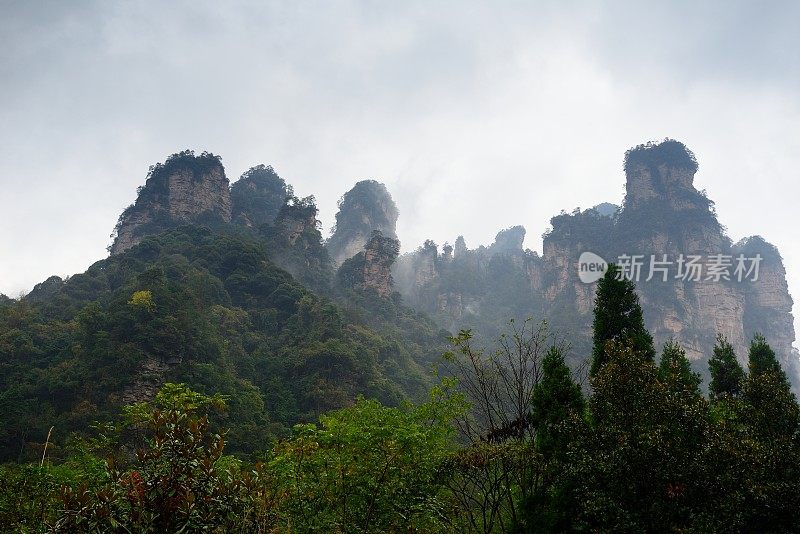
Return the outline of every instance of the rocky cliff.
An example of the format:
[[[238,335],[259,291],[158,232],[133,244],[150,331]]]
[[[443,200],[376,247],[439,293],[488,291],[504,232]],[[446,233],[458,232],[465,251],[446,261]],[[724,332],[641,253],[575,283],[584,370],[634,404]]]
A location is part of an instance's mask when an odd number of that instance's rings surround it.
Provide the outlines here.
[[[462,236],[441,248],[430,240],[413,252],[397,258],[396,222],[399,212],[385,186],[372,180],[359,182],[340,199],[334,234],[323,245],[314,197],[298,199],[270,166],[254,166],[230,189],[218,156],[181,152],[152,168],[136,202],[121,215],[111,250],[112,255],[132,247],[144,237],[184,223],[211,225],[233,222],[263,237],[271,259],[309,288],[327,292],[335,265],[340,265],[339,282],[348,288],[390,296],[396,287],[410,305],[435,317],[440,325],[451,330],[472,326],[492,337],[509,318],[546,317],[552,325],[571,336],[574,357],[580,361],[588,352],[595,284],[578,275],[584,252],[621,265],[637,284],[647,323],[658,343],[676,338],[702,373],[718,332],[728,337],[744,364],[748,341],[756,331],[766,335],[796,385],[800,384],[800,364],[792,346],[795,336],[784,266],[776,248],[756,235],[733,244],[718,221],[713,203],[693,184],[698,165],[694,155],[680,142],[668,140],[637,146],[625,154],[626,189],[622,207],[607,202],[590,209],[562,212],[551,219],[552,228],[543,237],[543,255],[524,249],[525,229],[519,225],[499,232],[491,245],[469,250]],[[34,297],[60,281],[52,280],[34,292]]]
[[[326,244],[332,259],[336,265],[340,265],[346,260],[354,256],[363,250],[374,231],[378,231],[386,238],[397,239],[396,230],[396,224],[398,217],[398,210],[390,194],[384,185],[374,180],[365,180],[359,182],[340,199],[335,228],[330,238]]]
[[[373,291],[382,297],[388,297],[394,292],[394,286],[391,268],[399,254],[399,241],[389,237],[385,237],[376,229],[362,251],[346,260],[336,273],[341,285],[346,288],[358,291]]]
[[[757,235],[733,244],[718,221],[713,203],[693,185],[698,166],[695,156],[680,142],[669,140],[639,146],[627,151],[625,159],[626,189],[622,208],[606,203],[591,209],[563,212],[551,219],[552,229],[543,236],[543,256],[522,250],[523,229],[516,227],[500,233],[493,245],[468,251],[461,238],[451,261],[431,243],[398,260],[395,274],[401,294],[416,307],[433,315],[447,328],[478,327],[491,332],[503,319],[542,315],[571,338],[577,360],[584,357],[589,344],[595,284],[583,282],[579,276],[581,254],[591,252],[607,261],[627,266],[626,272],[637,284],[647,323],[658,344],[676,338],[702,373],[718,332],[728,337],[744,364],[749,340],[756,331],[765,334],[795,384],[800,384],[797,356],[792,347],[795,335],[785,272],[779,251]],[[506,305],[498,303],[498,295],[505,295]]]
[[[123,212],[112,235],[114,241],[110,248],[111,255],[120,253],[139,243],[142,238],[181,224],[201,222],[206,223],[231,221],[231,202],[229,183],[219,157],[205,152],[198,156],[188,150],[171,156],[162,164],[158,164],[150,168],[145,185],[140,188],[137,201]]]

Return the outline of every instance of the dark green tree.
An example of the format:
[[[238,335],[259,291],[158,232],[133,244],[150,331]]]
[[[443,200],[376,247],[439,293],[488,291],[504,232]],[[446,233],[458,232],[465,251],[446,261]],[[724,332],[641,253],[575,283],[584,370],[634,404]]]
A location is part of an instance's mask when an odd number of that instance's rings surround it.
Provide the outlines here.
[[[800,420],[800,411],[788,380],[777,359],[774,352],[761,334],[756,334],[751,342],[749,353],[749,375],[744,382],[743,397],[751,409],[749,418],[752,426],[756,432],[765,437],[796,439]]]
[[[745,374],[737,360],[733,347],[723,335],[718,334],[716,344],[713,351],[713,354],[709,361],[709,367],[711,376],[710,389],[710,395],[713,399],[725,396],[732,397],[738,397],[740,394]]]
[[[554,452],[564,450],[565,446],[561,425],[569,418],[571,414],[578,415],[582,414],[584,407],[584,399],[579,386],[573,381],[570,370],[566,363],[559,347],[553,346],[548,352],[543,360],[543,373],[541,381],[534,388],[532,400],[532,422],[536,429],[536,435],[535,440],[537,448],[546,456],[551,456]]]
[[[618,267],[611,264],[598,284],[595,301],[593,328],[593,344],[592,363],[590,372],[593,377],[608,360],[606,349],[607,342],[612,341],[629,344],[635,351],[640,352],[649,360],[655,360],[655,351],[652,337],[645,327],[642,310],[632,281],[621,275]]]
[[[535,445],[542,458],[542,469],[533,471],[541,479],[541,483],[529,485],[535,489],[521,507],[521,517],[514,529],[519,532],[543,532],[568,531],[571,527],[572,511],[576,504],[573,497],[574,487],[570,480],[562,479],[561,474],[568,463],[567,453],[570,444],[582,429],[581,420],[585,407],[585,401],[579,386],[573,381],[569,367],[565,363],[562,352],[557,346],[552,346],[542,361],[542,378],[534,388],[531,403],[531,422],[535,429]]]
[[[754,453],[750,457],[746,471],[748,475],[746,483],[747,495],[746,505],[741,512],[745,519],[745,530],[768,532],[788,532],[797,530],[797,510],[800,506],[800,467],[800,448],[798,444],[798,432],[800,428],[800,410],[785,374],[775,356],[774,352],[761,335],[756,334],[751,342],[749,354],[749,374],[743,383],[741,417],[750,440],[754,441]]]
[[[661,378],[661,373],[652,360],[630,346],[610,341],[607,345],[609,360],[592,380],[593,394],[589,401],[590,426],[571,446],[570,461],[565,467],[565,477],[573,488],[572,530],[609,532],[656,531],[687,531],[704,503],[705,477],[700,455],[706,447],[707,403],[698,392],[686,391],[676,394],[675,385],[688,378],[687,384],[691,386],[693,380],[678,373],[668,373],[673,385]],[[667,361],[680,361],[680,352],[670,345]]]
[[[788,386],[788,380],[778,361],[774,352],[771,348],[762,334],[756,333],[751,342],[748,356],[749,362],[748,361],[749,372],[752,377],[766,373],[774,373],[785,380]]]
[[[676,393],[699,394],[699,386],[701,382],[701,378],[698,373],[692,371],[690,363],[687,358],[684,350],[674,341],[669,341],[664,346],[659,367],[659,378],[669,391]]]

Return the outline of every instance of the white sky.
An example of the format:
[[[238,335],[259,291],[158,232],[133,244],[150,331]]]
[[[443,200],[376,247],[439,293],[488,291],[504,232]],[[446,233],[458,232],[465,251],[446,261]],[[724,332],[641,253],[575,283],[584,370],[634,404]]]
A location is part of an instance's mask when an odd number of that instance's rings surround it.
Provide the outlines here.
[[[165,6],[158,2],[0,2],[0,291],[14,298],[51,274],[70,275],[103,258],[116,217],[132,200],[150,165],[181,149],[209,150],[222,156],[231,181],[256,163],[271,164],[301,195],[316,194],[327,235],[339,197],[359,179],[372,178],[385,182],[400,208],[399,235],[406,251],[431,238],[441,244],[463,233],[470,247],[490,242],[499,229],[522,223],[528,230],[526,246],[538,251],[550,217],[562,209],[621,201],[624,191],[623,152],[632,145],[668,136],[684,142],[699,158],[696,187],[707,190],[733,240],[757,233],[778,246],[785,260],[792,294],[800,296],[800,244],[797,226],[798,172],[800,161],[800,3],[792,2],[591,2],[183,2]]]

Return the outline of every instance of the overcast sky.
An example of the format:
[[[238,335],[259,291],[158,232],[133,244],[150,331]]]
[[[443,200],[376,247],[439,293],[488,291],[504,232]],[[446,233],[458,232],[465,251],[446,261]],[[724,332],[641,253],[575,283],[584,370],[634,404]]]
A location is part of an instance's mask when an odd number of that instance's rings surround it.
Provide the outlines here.
[[[327,236],[339,197],[359,179],[373,178],[386,183],[400,209],[398,233],[406,251],[430,237],[443,244],[462,233],[470,247],[491,242],[498,229],[521,223],[528,229],[526,247],[541,251],[541,236],[558,210],[621,201],[624,192],[623,153],[630,146],[668,136],[682,141],[695,152],[701,166],[694,185],[708,191],[732,240],[759,233],[780,248],[789,274],[790,291],[800,300],[800,247],[798,217],[800,150],[800,3],[796,2],[502,2],[177,2],[0,2],[0,292],[16,297],[53,273],[64,276],[80,272],[103,256],[118,214],[133,201],[150,165],[181,149],[208,150],[221,155],[231,181],[256,163],[271,164],[301,196],[315,194]]]

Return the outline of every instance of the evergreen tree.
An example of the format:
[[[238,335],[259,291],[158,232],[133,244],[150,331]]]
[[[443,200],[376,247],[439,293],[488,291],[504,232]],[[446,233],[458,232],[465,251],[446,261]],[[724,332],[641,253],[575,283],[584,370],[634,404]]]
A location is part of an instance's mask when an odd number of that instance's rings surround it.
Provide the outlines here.
[[[743,396],[751,409],[750,420],[754,429],[761,435],[770,436],[784,436],[788,438],[795,438],[800,420],[800,410],[785,373],[781,368],[774,352],[761,334],[756,334],[751,342],[749,354],[749,375],[744,383]]]
[[[541,380],[534,389],[532,399],[532,422],[536,429],[536,444],[541,453],[548,456],[557,451],[563,451],[566,445],[559,427],[573,414],[581,415],[584,407],[584,399],[580,388],[572,379],[570,369],[566,364],[560,349],[554,345],[548,352],[543,360],[543,375]]]
[[[572,379],[570,369],[566,364],[560,349],[553,345],[542,360],[543,376],[533,390],[531,404],[531,422],[535,429],[535,445],[543,460],[543,470],[534,470],[534,476],[542,481],[538,484],[530,484],[537,488],[530,497],[523,502],[520,520],[515,526],[515,532],[541,532],[570,531],[572,524],[573,511],[576,505],[573,497],[574,485],[569,479],[562,476],[565,468],[568,464],[567,453],[570,444],[582,430],[580,418],[584,410],[585,402],[580,388]]]
[[[671,343],[666,345],[661,369],[640,351],[633,350],[630,343],[624,344],[611,341],[607,344],[609,360],[592,379],[593,393],[588,402],[591,426],[574,444],[566,474],[574,488],[573,530],[609,532],[686,532],[702,506],[706,486],[701,454],[706,448],[707,403],[696,389],[697,382],[680,348]]]
[[[652,337],[645,327],[642,310],[632,281],[621,275],[618,267],[611,264],[598,284],[595,301],[593,328],[593,347],[591,375],[595,376],[608,359],[606,349],[607,341],[613,341],[630,344],[633,349],[652,361],[656,357]]]
[[[745,375],[743,370],[739,364],[732,346],[723,335],[718,334],[716,344],[713,351],[713,354],[709,361],[709,367],[711,376],[710,389],[710,394],[712,398],[718,398],[723,396],[734,397],[738,397],[741,392],[742,385]]]
[[[749,362],[748,361],[749,372],[751,376],[755,376],[769,372],[774,373],[785,381],[788,387],[788,380],[778,361],[774,352],[771,348],[762,334],[756,333],[751,342],[748,356]]]
[[[800,409],[784,372],[763,336],[756,334],[751,342],[749,354],[749,374],[743,383],[742,392],[743,407],[741,419],[749,433],[748,438],[754,441],[757,454],[752,455],[752,462],[747,466],[748,480],[748,497],[746,506],[742,512],[747,530],[767,532],[788,532],[797,530],[797,510],[800,506],[800,468],[800,448],[798,444],[798,433],[800,429]]]
[[[682,393],[699,394],[699,387],[701,380],[699,374],[693,371],[684,351],[675,341],[669,341],[664,346],[659,367],[659,378],[665,385],[670,392]]]

